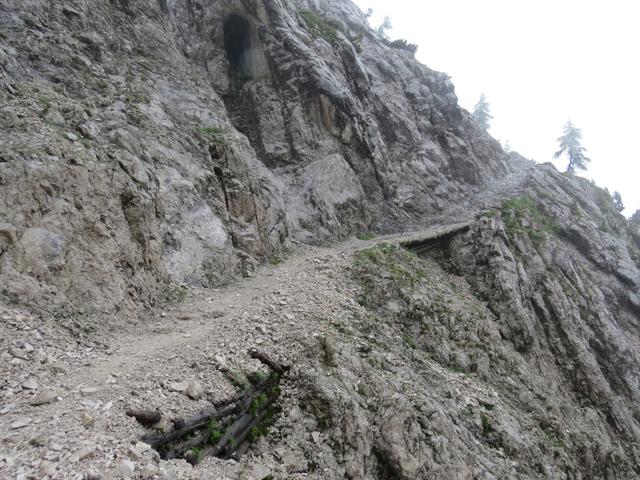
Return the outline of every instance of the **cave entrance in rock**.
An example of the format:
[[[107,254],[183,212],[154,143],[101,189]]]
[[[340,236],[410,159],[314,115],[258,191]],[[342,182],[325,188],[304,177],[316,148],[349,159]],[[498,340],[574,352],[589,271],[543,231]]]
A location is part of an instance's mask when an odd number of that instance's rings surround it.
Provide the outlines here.
[[[238,72],[248,75],[250,74],[251,37],[251,27],[247,19],[235,14],[231,14],[226,19],[224,25],[224,45],[228,60],[232,68]]]

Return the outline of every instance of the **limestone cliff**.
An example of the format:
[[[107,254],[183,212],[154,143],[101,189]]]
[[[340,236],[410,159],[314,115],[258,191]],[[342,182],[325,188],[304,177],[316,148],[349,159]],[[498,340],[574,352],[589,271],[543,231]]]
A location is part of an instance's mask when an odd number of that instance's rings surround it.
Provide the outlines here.
[[[327,428],[335,443],[331,454],[309,455],[335,475],[326,478],[457,478],[632,479],[640,474],[639,374],[640,354],[640,260],[638,245],[630,239],[626,220],[615,211],[611,197],[585,180],[558,173],[552,166],[535,167],[522,174],[519,197],[497,195],[485,203],[479,200],[477,218],[407,240],[403,244],[418,255],[385,243],[357,254],[353,272],[360,285],[357,301],[369,311],[348,323],[348,331],[311,344],[308,360],[300,370],[300,382],[309,389],[300,407],[309,414],[306,429]],[[300,450],[311,452],[315,449],[301,442]]]
[[[218,352],[241,364],[245,347],[255,341],[295,364],[283,387],[282,411],[269,434],[254,445],[247,469],[262,461],[275,478],[356,479],[636,479],[640,474],[640,235],[616,212],[609,194],[584,180],[507,153],[459,106],[449,78],[418,63],[409,52],[378,40],[355,5],[342,0],[0,0],[0,308],[2,315],[2,398],[12,402],[0,412],[1,443],[0,474],[31,475],[47,467],[51,478],[90,478],[88,467],[100,468],[111,479],[134,433],[122,414],[133,388],[138,399],[161,409],[194,410],[164,380],[198,370],[212,399],[225,388],[211,355]],[[32,410],[34,385],[57,381],[56,355],[71,363],[69,382],[111,381],[95,406],[105,459],[48,453],[43,461],[32,438],[49,419],[66,432],[65,438],[85,439],[95,433],[65,414],[85,398],[86,385],[73,386],[40,417]],[[96,352],[99,341],[111,348],[118,340],[77,336],[59,325],[90,329],[107,321],[122,329],[143,311],[159,324],[143,323],[115,362]],[[135,456],[141,478],[248,478],[245,469],[228,476],[229,464],[212,460],[197,473],[153,457]],[[337,242],[369,230],[390,235],[386,240]],[[273,273],[257,266],[297,251]],[[210,289],[256,273],[252,283],[215,291]],[[168,318],[154,313],[173,299]],[[194,330],[193,337],[176,326],[178,318]],[[300,245],[334,245],[325,251]],[[32,425],[17,416],[36,415]],[[62,340],[70,352],[58,352]]]
[[[0,6],[3,39],[0,52],[1,81],[0,206],[3,244],[1,261],[2,295],[23,303],[89,314],[127,313],[141,304],[152,305],[165,294],[169,282],[201,287],[223,283],[284,250],[291,239],[314,243],[331,241],[359,231],[401,229],[439,211],[505,171],[505,156],[497,143],[475,125],[459,106],[449,77],[418,64],[408,52],[381,44],[368,28],[361,12],[349,2],[221,1],[1,1]]]

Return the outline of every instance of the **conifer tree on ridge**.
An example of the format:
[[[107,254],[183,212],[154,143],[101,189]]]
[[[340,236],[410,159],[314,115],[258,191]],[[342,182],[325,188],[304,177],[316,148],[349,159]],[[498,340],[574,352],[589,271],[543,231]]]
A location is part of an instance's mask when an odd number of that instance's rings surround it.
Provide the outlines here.
[[[490,113],[490,106],[486,99],[485,95],[481,94],[480,98],[474,109],[472,114],[478,123],[484,130],[488,130],[490,127],[490,120],[493,118]]]
[[[554,154],[554,158],[558,159],[565,153],[569,159],[569,161],[566,172],[570,173],[575,173],[576,170],[586,170],[589,162],[592,161],[585,155],[586,149],[581,144],[582,138],[582,134],[581,130],[574,126],[570,119],[568,120],[564,127],[564,132],[562,136],[558,138],[560,149]]]

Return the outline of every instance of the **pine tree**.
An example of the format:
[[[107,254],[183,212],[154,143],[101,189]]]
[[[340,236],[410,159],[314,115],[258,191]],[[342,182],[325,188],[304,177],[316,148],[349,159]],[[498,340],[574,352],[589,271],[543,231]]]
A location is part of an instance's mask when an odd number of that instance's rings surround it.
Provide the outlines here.
[[[612,198],[613,198],[613,202],[615,207],[618,212],[622,212],[625,208],[624,204],[623,203],[622,198],[620,193],[616,191],[615,193],[614,191]]]
[[[488,130],[490,127],[490,120],[493,118],[490,113],[490,106],[486,99],[485,95],[483,93],[475,107],[472,115],[478,123],[484,130]]]
[[[639,226],[640,226],[640,208],[638,211],[637,209],[631,217],[630,216],[629,222],[634,225]]]
[[[570,120],[564,125],[564,132],[562,136],[557,139],[560,145],[560,150],[554,154],[554,158],[558,158],[566,153],[569,159],[569,163],[567,167],[567,173],[573,173],[577,170],[586,170],[588,164],[591,160],[585,156],[586,149],[581,145],[582,135],[581,130],[575,127]]]
[[[388,30],[392,28],[392,25],[390,17],[386,16],[385,16],[382,24],[377,28],[376,33],[379,38],[384,40],[388,38],[386,33],[387,31]]]

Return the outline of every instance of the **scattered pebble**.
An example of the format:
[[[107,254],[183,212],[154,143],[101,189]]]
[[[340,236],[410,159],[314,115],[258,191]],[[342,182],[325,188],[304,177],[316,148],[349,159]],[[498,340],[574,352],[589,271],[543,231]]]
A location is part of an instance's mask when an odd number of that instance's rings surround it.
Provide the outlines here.
[[[32,377],[25,381],[22,385],[23,388],[29,390],[37,390],[38,388],[38,384],[35,378]]]
[[[199,400],[202,396],[204,392],[202,385],[198,382],[196,381],[193,381],[189,382],[188,387],[186,393],[188,397],[194,400]]]
[[[96,394],[99,390],[98,388],[93,387],[90,387],[86,388],[82,388],[80,391],[80,392],[83,397],[88,397]]]
[[[15,421],[10,424],[10,428],[14,430],[20,429],[25,427],[29,425],[32,421],[29,419],[21,419]]]
[[[126,478],[130,478],[135,474],[135,468],[136,464],[132,461],[125,459],[123,459],[118,466],[118,472],[122,477]]]
[[[29,403],[32,406],[39,406],[47,404],[52,403],[56,400],[56,395],[50,392],[45,392],[38,395],[32,399]]]

